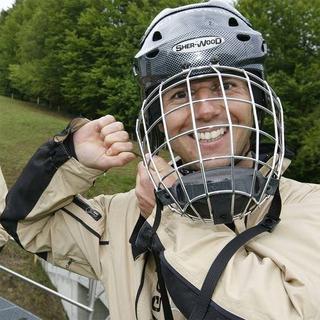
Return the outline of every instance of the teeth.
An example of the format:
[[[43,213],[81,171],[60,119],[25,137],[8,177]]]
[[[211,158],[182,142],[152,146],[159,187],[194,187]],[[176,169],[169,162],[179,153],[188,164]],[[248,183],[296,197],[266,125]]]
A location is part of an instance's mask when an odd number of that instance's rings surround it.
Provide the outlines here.
[[[210,131],[212,132],[197,132],[197,137],[199,141],[204,140],[213,140],[218,138],[224,134],[225,132],[224,128],[219,128],[221,129]]]

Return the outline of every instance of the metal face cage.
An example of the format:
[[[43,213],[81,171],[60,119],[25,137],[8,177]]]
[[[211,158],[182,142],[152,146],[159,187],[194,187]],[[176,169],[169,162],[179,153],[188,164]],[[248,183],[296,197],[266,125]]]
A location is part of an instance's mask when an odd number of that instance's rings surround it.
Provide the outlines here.
[[[193,219],[217,224],[228,223],[252,213],[254,209],[275,193],[278,186],[284,155],[284,128],[281,102],[267,82],[256,75],[245,70],[226,66],[213,65],[188,69],[166,80],[153,90],[144,101],[136,125],[137,138],[145,166],[156,191],[157,196],[164,205],[168,205],[173,211]],[[170,170],[163,170],[157,166],[156,155],[168,160]]]

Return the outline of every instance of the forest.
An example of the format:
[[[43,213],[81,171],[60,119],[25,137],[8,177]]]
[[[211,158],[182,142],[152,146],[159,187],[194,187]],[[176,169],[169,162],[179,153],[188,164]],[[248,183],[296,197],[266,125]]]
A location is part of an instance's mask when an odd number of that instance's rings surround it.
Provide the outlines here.
[[[161,9],[195,2],[195,0],[56,0],[16,0],[15,5],[7,11],[2,11],[0,17],[0,94],[22,100],[41,103],[45,108],[56,109],[72,115],[80,115],[91,118],[109,113],[125,123],[127,130],[133,133],[136,119],[141,102],[139,88],[132,71],[133,58],[139,47],[139,43],[145,29]],[[286,139],[287,146],[294,154],[292,163],[286,176],[303,181],[320,183],[320,58],[320,2],[316,0],[238,0],[235,5],[250,21],[255,29],[261,31],[267,43],[269,56],[266,61],[267,80],[276,91],[284,106]]]

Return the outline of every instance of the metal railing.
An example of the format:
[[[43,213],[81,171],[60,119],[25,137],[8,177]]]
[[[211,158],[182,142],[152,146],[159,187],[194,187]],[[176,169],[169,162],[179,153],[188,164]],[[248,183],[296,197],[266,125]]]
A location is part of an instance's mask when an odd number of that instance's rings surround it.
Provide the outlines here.
[[[52,295],[56,296],[71,304],[75,305],[75,306],[88,312],[89,314],[88,320],[92,320],[93,318],[94,305],[96,300],[103,292],[103,291],[96,295],[97,281],[95,280],[90,280],[89,283],[89,306],[80,303],[63,295],[58,292],[47,287],[33,280],[14,271],[8,268],[7,268],[0,264],[0,270],[1,270],[10,274],[24,281],[45,291]]]

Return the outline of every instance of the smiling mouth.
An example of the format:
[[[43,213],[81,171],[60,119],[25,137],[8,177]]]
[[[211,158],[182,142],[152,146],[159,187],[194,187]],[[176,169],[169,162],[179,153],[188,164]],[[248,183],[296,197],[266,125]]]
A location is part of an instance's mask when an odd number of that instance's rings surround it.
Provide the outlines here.
[[[208,143],[216,141],[223,137],[227,131],[227,128],[223,127],[225,128],[221,128],[214,130],[202,132],[197,132],[197,138],[200,143]],[[192,136],[193,139],[195,137],[193,133]]]

